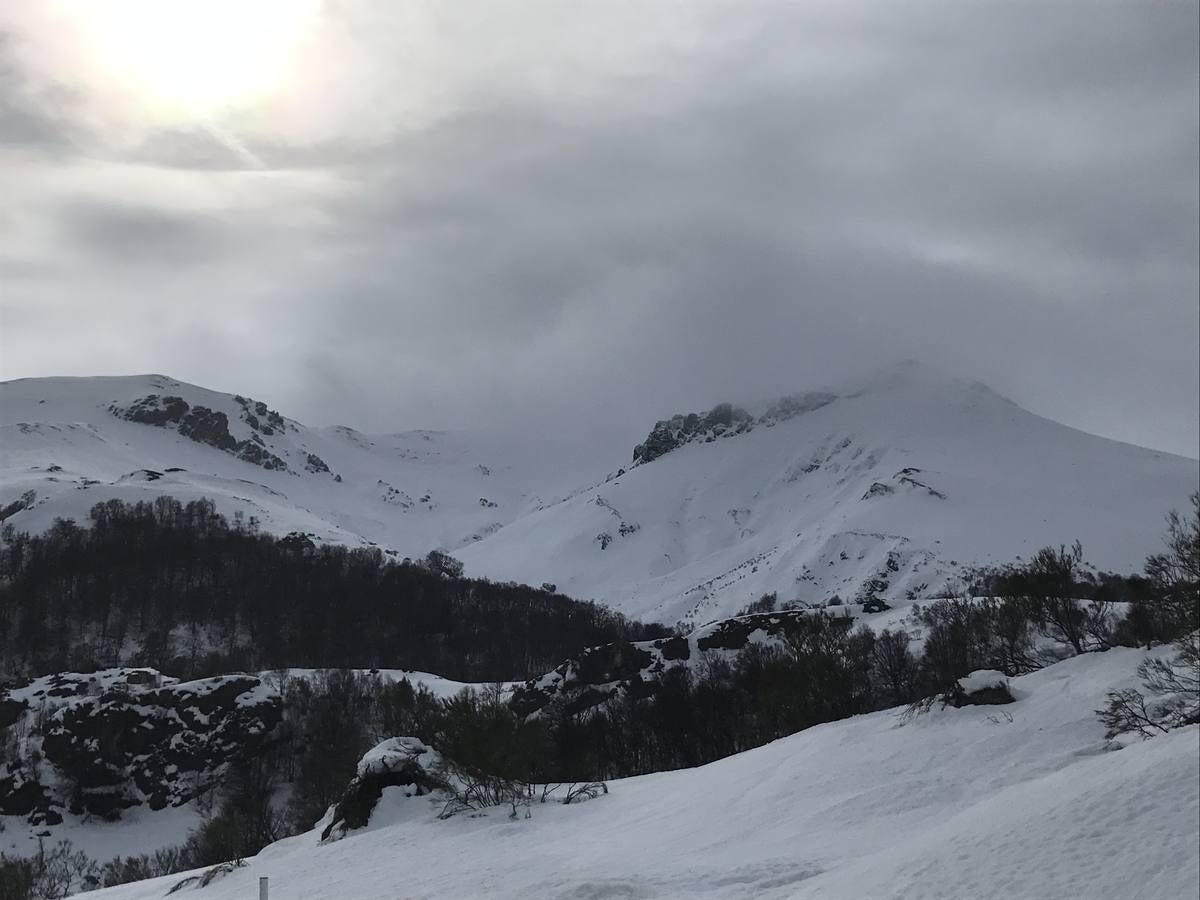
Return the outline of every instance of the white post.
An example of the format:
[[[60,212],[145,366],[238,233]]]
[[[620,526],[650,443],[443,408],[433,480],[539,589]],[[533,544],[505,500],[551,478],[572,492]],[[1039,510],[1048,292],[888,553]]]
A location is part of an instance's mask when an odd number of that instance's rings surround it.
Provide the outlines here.
[[[259,878],[259,900],[268,900],[268,877],[264,876]]]

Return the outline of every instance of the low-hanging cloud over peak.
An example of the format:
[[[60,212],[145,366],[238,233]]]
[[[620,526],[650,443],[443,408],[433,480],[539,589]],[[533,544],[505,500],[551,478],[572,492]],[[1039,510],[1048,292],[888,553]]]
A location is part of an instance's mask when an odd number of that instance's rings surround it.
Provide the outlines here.
[[[310,422],[341,420],[375,430],[568,417],[638,430],[664,413],[732,398],[770,395],[830,382],[902,357],[918,357],[986,381],[1031,409],[1096,432],[1194,455],[1197,451],[1197,29],[1195,4],[825,3],[547,3],[521,7],[363,2],[318,3],[288,83],[252,106],[194,119],[144,103],[89,64],[51,15],[16,8],[0,14],[0,145],[7,210],[0,213],[2,376],[168,369],[182,379],[263,396]]]

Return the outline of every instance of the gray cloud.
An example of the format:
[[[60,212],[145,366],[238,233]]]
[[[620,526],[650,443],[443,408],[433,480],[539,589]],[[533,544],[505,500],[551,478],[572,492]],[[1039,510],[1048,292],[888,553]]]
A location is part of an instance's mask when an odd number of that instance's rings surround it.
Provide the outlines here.
[[[73,143],[72,136],[74,129],[60,108],[65,101],[64,92],[57,88],[38,91],[24,72],[14,52],[14,36],[0,29],[0,146],[39,148],[45,151],[68,147]]]
[[[680,21],[647,12],[633,49],[582,38],[561,22],[503,22],[519,52],[493,59],[493,30],[442,49],[456,60],[435,113],[411,120],[387,104],[388,91],[403,92],[402,74],[364,73],[356,87],[379,100],[371,126],[301,138],[252,128],[231,143],[213,131],[153,128],[122,144],[93,131],[90,156],[29,166],[33,177],[72,185],[44,201],[32,188],[20,219],[44,225],[45,240],[25,239],[0,262],[26,273],[5,293],[4,376],[146,369],[264,397],[297,416],[379,429],[551,421],[561,428],[600,427],[635,438],[655,417],[680,409],[831,382],[904,357],[918,357],[987,381],[1031,409],[1098,433],[1197,454],[1198,232],[1196,7],[1190,4],[995,4],[813,5],[749,3]],[[552,78],[535,78],[524,29],[564,42]],[[104,308],[107,333],[73,345],[69,311]],[[586,10],[616,28],[628,12],[614,4]]]
[[[208,261],[225,255],[233,238],[232,231],[224,222],[193,212],[176,212],[145,206],[122,206],[112,202],[104,204],[93,201],[68,203],[57,211],[61,238],[66,246],[75,247],[99,257],[103,264],[116,265],[131,263],[168,267],[186,263]]]

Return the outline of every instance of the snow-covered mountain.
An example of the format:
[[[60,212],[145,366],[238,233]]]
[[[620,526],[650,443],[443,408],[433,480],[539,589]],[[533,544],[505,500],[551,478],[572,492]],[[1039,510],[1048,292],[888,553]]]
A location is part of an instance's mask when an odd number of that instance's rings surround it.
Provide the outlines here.
[[[592,898],[1011,898],[1015,897],[1194,898],[1200,881],[1196,844],[1200,837],[1200,783],[1196,769],[1198,725],[1119,748],[1106,744],[1093,711],[1108,691],[1133,686],[1144,651],[1120,648],[1102,654],[1087,654],[1010,681],[1014,704],[940,709],[908,721],[895,709],[829,723],[702,767],[609,782],[609,794],[579,804],[534,804],[531,819],[510,820],[507,806],[438,821],[440,803],[397,786],[385,787],[367,826],[330,843],[320,840],[331,816],[308,832],[277,843],[202,888],[207,900],[255,896],[259,877],[268,877],[271,896],[303,900],[380,900],[397,897]],[[147,900],[161,897],[182,881],[185,894],[197,883],[179,874],[97,892],[97,900]]]
[[[1088,560],[1105,570],[1134,571],[1156,546],[1165,510],[1182,504],[1197,484],[1197,461],[1091,436],[1032,414],[980,384],[951,379],[917,366],[906,366],[836,396],[807,395],[758,415],[729,416],[732,426],[721,436],[702,428],[673,448],[607,482],[516,521],[488,540],[462,550],[468,568],[503,578],[551,580],[570,595],[591,596],[641,617],[702,622],[724,617],[765,592],[777,591],[780,601],[820,602],[838,594],[845,601],[867,592],[899,600],[910,590],[920,596],[967,565],[1008,562],[1044,546],[1081,539]]]
[[[625,460],[603,454],[609,440],[556,445],[541,435],[523,440],[478,433],[411,432],[368,436],[346,427],[312,428],[282,416],[258,401],[199,388],[163,377],[29,379],[0,384],[0,509],[17,529],[42,530],[57,516],[84,518],[91,505],[107,498],[212,497],[225,514],[240,513],[274,532],[303,531],[327,541],[374,544],[413,557],[441,547],[465,561],[468,574],[532,583],[553,582],[564,593],[600,601],[640,618],[699,623],[730,615],[767,591],[803,604],[879,595],[895,602],[929,593],[970,565],[1012,561],[1045,545],[1082,540],[1086,557],[1100,569],[1132,571],[1159,545],[1163,515],[1198,486],[1197,461],[1089,435],[1034,415],[985,387],[910,364],[849,387],[802,393],[754,410],[722,405],[702,413],[665,418],[646,434],[629,436]]]
[[[122,377],[25,379],[0,384],[0,511],[9,510],[6,520],[21,530],[42,531],[58,516],[84,520],[93,504],[113,497],[132,502],[168,495],[187,500],[209,496],[223,513],[257,519],[262,529],[279,534],[300,530],[328,542],[373,544],[415,556],[436,548],[456,549],[551,501],[539,491],[566,491],[578,481],[575,471],[556,472],[559,459],[569,466],[575,458],[565,453],[551,459],[493,436],[418,431],[368,436],[345,426],[313,428],[284,417],[260,401],[216,392],[156,375]],[[17,509],[31,490],[29,508]]]

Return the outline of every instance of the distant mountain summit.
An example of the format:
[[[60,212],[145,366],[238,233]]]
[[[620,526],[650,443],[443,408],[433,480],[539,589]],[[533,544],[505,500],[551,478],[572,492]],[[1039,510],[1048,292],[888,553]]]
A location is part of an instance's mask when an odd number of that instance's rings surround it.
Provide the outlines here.
[[[854,384],[797,394],[757,407],[722,404],[660,420],[634,448],[631,459],[580,458],[528,437],[525,442],[482,433],[409,432],[369,436],[346,426],[315,428],[285,417],[261,400],[216,392],[161,376],[24,379],[0,384],[0,519],[20,530],[42,531],[58,516],[85,520],[91,506],[106,499],[212,498],[222,512],[276,533],[302,532],[319,541],[374,545],[404,557],[442,548],[463,560],[470,575],[541,584],[642,617],[698,624],[732,614],[765,593],[776,593],[781,603],[852,603],[878,598],[897,606],[931,594],[971,565],[1011,561],[1045,545],[1081,540],[1088,558],[1102,569],[1133,571],[1157,545],[1163,515],[1197,487],[1197,461],[1092,436],[1034,415],[978,383],[949,377],[919,364],[906,364]]]
[[[636,616],[696,625],[729,616],[766,593],[776,593],[781,604],[863,603],[878,598],[899,607],[935,593],[974,565],[1011,562],[1046,545],[1082,541],[1088,559],[1101,569],[1135,571],[1155,548],[1165,512],[1184,503],[1197,484],[1197,461],[1092,436],[1033,414],[978,382],[952,377],[910,362],[840,388],[799,394],[756,410],[731,404],[660,420],[633,452],[632,465],[613,478],[511,523],[489,539],[461,550],[468,569],[501,578],[551,580],[570,595],[595,598]]]

